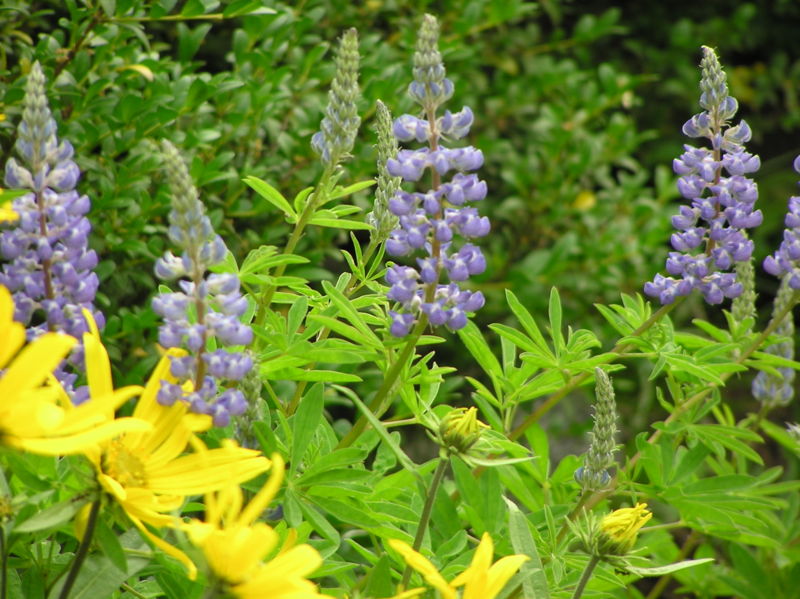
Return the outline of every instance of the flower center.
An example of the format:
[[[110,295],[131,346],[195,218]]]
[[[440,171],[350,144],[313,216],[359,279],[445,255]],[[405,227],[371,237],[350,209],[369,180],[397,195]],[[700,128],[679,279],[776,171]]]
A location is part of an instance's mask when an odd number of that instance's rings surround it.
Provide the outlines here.
[[[108,475],[120,483],[123,487],[141,487],[146,486],[147,479],[144,464],[142,460],[128,449],[122,441],[118,440],[113,440],[104,457],[103,462],[103,471]]]

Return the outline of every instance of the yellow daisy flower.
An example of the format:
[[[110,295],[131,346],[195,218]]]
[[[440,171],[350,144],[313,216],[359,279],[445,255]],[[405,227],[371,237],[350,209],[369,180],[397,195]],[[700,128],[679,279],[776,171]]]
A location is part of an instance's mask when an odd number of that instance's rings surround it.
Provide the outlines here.
[[[431,562],[404,542],[395,539],[389,540],[389,545],[401,555],[409,566],[418,571],[429,585],[439,591],[442,599],[458,599],[457,587],[464,586],[460,599],[495,599],[522,564],[530,558],[524,555],[505,556],[492,565],[493,543],[489,534],[484,533],[469,567],[449,583],[443,577]]]
[[[169,355],[180,355],[179,350],[171,350],[159,362],[143,390],[134,410],[133,417],[149,423],[150,430],[127,433],[97,446],[86,454],[95,466],[100,485],[124,510],[136,527],[158,547],[184,564],[193,578],[197,572],[195,566],[184,553],[150,532],[144,524],[158,527],[179,525],[180,521],[169,513],[179,509],[187,496],[200,495],[248,480],[270,468],[270,462],[257,451],[238,447],[233,444],[217,449],[208,449],[193,433],[211,426],[210,417],[188,414],[185,404],[179,402],[169,407],[160,405],[156,398],[162,380],[175,381],[169,372]],[[108,395],[113,388],[109,359],[91,315],[85,313],[91,329],[83,338],[91,400]],[[196,451],[184,455],[188,445]],[[106,418],[113,418],[113,412],[107,412]]]
[[[284,545],[271,560],[264,562],[265,558],[276,551],[279,541],[278,535],[267,523],[255,522],[277,493],[284,477],[284,464],[280,454],[272,455],[272,472],[266,484],[245,507],[239,485],[231,485],[214,494],[207,495],[205,505],[205,521],[193,520],[183,526],[193,544],[202,549],[211,570],[225,585],[226,590],[239,599],[318,599],[326,596],[318,593],[316,585],[305,578],[322,564],[321,556],[314,548],[305,544],[293,546]]]
[[[80,406],[73,406],[61,387],[52,377],[52,371],[67,355],[77,342],[73,337],[56,333],[46,333],[23,347],[25,340],[25,327],[13,319],[14,306],[11,295],[5,287],[0,287],[0,369],[4,370],[0,378],[0,443],[18,449],[48,455],[63,455],[81,453],[101,442],[127,431],[150,429],[149,423],[129,418],[106,421],[99,412],[100,403],[86,402]],[[103,396],[101,404],[115,407],[140,391],[141,387],[129,387]]]

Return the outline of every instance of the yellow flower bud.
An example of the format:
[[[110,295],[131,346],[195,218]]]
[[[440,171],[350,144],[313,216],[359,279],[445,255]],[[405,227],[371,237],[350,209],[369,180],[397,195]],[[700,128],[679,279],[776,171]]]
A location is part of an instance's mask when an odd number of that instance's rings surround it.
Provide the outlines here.
[[[439,431],[442,444],[445,448],[453,453],[464,453],[476,443],[480,437],[482,428],[488,428],[488,426],[477,419],[477,410],[474,406],[470,408],[456,408],[448,413],[441,422]]]
[[[652,513],[646,510],[647,503],[640,503],[632,508],[622,508],[614,511],[603,518],[600,523],[600,537],[598,547],[601,554],[623,555],[629,552],[635,544],[638,531],[652,518]]]

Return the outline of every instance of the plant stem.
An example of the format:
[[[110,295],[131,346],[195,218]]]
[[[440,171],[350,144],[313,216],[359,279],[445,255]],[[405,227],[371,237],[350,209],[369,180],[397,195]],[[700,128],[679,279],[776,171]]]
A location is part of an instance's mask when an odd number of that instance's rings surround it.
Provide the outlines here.
[[[422,544],[426,530],[427,530],[435,498],[444,475],[450,462],[449,456],[446,458],[441,458],[434,473],[428,490],[426,499],[412,547],[413,551],[418,551]],[[407,564],[402,576],[401,588],[405,588],[409,581],[412,571],[411,566]]]
[[[283,251],[283,255],[292,254],[302,235],[304,230],[313,216],[321,200],[328,196],[328,186],[333,173],[333,167],[327,166],[321,177],[318,185],[306,203],[300,216],[289,238]],[[262,326],[266,318],[267,309],[271,303],[277,288],[276,283],[265,287],[258,301],[258,307],[254,321],[256,325]],[[273,276],[277,279],[284,274],[287,267],[285,263],[278,266]]]
[[[572,599],[580,599],[586,586],[590,579],[594,569],[599,561],[599,557],[593,555],[590,559],[586,566],[575,590],[572,596]]]
[[[418,341],[428,323],[427,315],[422,314],[417,324],[409,336],[400,354],[394,362],[385,376],[383,382],[368,407],[378,419],[388,408],[391,398],[391,393],[408,360],[414,352]],[[358,419],[352,429],[342,439],[336,447],[337,450],[352,445],[367,425],[366,417],[362,414]]]
[[[299,381],[294,394],[286,410],[286,415],[292,415],[296,410],[309,381]],[[371,241],[363,255],[362,260],[366,274],[367,263],[379,245]],[[356,277],[352,277],[342,294],[347,298],[357,289]],[[317,342],[323,341],[327,338],[331,331],[329,327],[323,327],[316,337]],[[305,370],[312,370],[316,362],[305,365]]]
[[[0,525],[0,559],[2,563],[0,570],[0,599],[6,599],[7,593],[7,552],[5,534],[5,528]]]
[[[76,553],[64,584],[59,595],[59,599],[67,599],[89,550],[96,525],[102,501],[102,496],[98,496],[93,502],[89,514],[86,528],[83,537]]]

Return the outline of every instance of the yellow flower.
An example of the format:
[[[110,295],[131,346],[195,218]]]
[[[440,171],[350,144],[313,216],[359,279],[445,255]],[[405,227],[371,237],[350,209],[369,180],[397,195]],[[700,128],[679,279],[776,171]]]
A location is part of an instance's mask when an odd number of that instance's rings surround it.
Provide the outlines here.
[[[456,408],[450,411],[441,421],[439,431],[442,444],[449,450],[455,453],[465,453],[479,440],[482,429],[490,428],[477,419],[477,410],[474,406],[470,408]]]
[[[207,494],[205,505],[205,521],[192,520],[183,527],[192,542],[202,549],[208,564],[215,576],[224,582],[228,591],[238,599],[317,599],[325,596],[317,593],[317,586],[305,578],[321,565],[322,559],[316,550],[305,544],[281,548],[273,558],[266,562],[262,561],[277,550],[279,539],[277,534],[267,523],[255,522],[277,493],[284,476],[284,464],[281,456],[275,453],[272,457],[272,471],[267,483],[244,508],[242,492],[238,485],[231,485],[214,494]]]
[[[184,553],[150,532],[144,524],[156,527],[179,526],[180,520],[169,513],[179,509],[187,496],[203,494],[245,481],[269,469],[271,463],[257,451],[237,447],[233,444],[217,449],[208,449],[193,433],[210,426],[210,417],[188,414],[184,403],[178,402],[169,407],[160,405],[156,398],[162,380],[175,381],[169,372],[169,355],[180,355],[179,350],[173,350],[161,359],[147,383],[134,409],[133,417],[149,423],[150,427],[147,431],[130,432],[97,446],[87,454],[95,467],[100,485],[124,510],[137,528],[158,547],[184,564],[192,578],[196,575],[196,567]],[[86,313],[91,331],[83,336],[91,401],[109,394],[113,388],[108,356],[91,315]],[[187,446],[191,446],[196,452],[184,456]],[[108,411],[105,417],[113,419],[113,412]]]
[[[0,204],[0,222],[15,222],[19,217],[18,213],[14,212],[11,201]]]
[[[457,599],[457,587],[464,586],[461,599],[493,599],[497,596],[523,563],[529,559],[526,555],[513,555],[505,557],[492,564],[493,550],[493,543],[489,534],[484,533],[469,567],[448,584],[432,563],[405,543],[396,539],[389,540],[390,546],[400,553],[409,566],[418,571],[429,585],[438,590],[443,599]]]
[[[102,416],[102,410],[115,407],[137,393],[140,387],[129,387],[75,407],[52,376],[52,371],[66,356],[76,343],[74,338],[63,334],[46,333],[24,347],[25,331],[24,326],[13,320],[14,305],[9,290],[0,286],[0,369],[4,369],[0,379],[0,441],[4,445],[27,451],[48,455],[63,455],[81,453],[127,430],[147,430],[150,424],[129,418],[107,421]]]
[[[600,522],[600,530],[599,549],[601,553],[609,553],[617,555],[623,555],[629,552],[635,544],[638,532],[652,517],[652,513],[646,510],[647,503],[638,503],[635,507],[618,509],[607,515]]]

